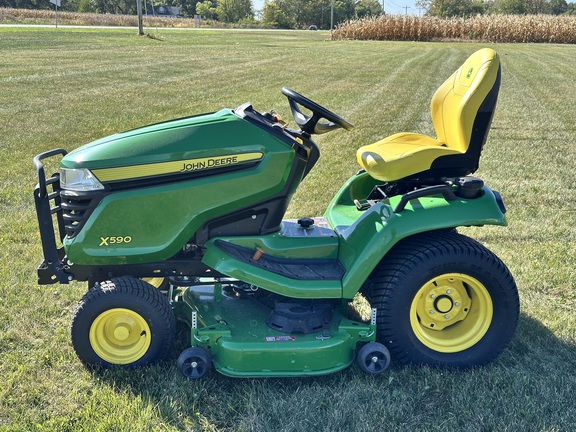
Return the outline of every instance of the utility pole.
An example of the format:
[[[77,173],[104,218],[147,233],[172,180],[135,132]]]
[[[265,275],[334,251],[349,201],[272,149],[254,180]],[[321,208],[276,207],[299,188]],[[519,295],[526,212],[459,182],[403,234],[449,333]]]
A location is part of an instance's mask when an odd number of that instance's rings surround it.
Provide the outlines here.
[[[405,9],[405,15],[407,15],[407,10],[410,8],[407,6],[402,7]]]
[[[330,24],[330,28],[331,32],[333,31],[333,27],[334,11],[334,0],[332,0],[331,5],[331,13]]]
[[[51,3],[55,5],[55,27],[58,28],[58,17],[57,15],[58,7],[61,6],[61,0],[49,0],[50,2]]]
[[[143,34],[144,36],[143,25],[142,6],[141,0],[136,0],[137,2],[136,7],[137,5],[138,25],[138,35],[142,36]]]

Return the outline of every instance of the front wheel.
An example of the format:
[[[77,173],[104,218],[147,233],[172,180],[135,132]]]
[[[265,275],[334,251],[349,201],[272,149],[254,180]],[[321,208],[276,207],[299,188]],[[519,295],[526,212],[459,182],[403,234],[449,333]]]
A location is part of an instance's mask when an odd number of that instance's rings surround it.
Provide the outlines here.
[[[459,234],[445,231],[420,235],[403,240],[387,255],[368,281],[365,290],[378,311],[377,320],[379,340],[388,347],[394,359],[402,363],[425,364],[435,366],[468,367],[488,363],[497,357],[507,346],[513,337],[519,316],[519,300],[516,286],[510,273],[502,261],[487,249],[475,241]]]
[[[157,288],[142,280],[129,277],[122,277],[96,284],[80,301],[74,314],[71,327],[72,344],[80,360],[87,365],[109,367],[114,365],[133,366],[142,366],[153,362],[163,357],[169,352],[174,338],[176,325],[175,318],[168,300]]]

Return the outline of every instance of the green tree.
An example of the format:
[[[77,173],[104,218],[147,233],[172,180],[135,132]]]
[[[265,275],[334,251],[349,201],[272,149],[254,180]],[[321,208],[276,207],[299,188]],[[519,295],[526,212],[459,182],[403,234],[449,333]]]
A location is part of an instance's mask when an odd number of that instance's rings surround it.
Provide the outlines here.
[[[78,8],[77,11],[81,13],[91,13],[96,12],[96,9],[93,1],[91,0],[80,0],[78,4]]]
[[[303,26],[312,24],[316,25],[321,29],[330,29],[331,0],[315,0],[307,3],[307,7],[304,11],[300,25]]]
[[[128,14],[132,15],[136,14],[136,0],[94,0],[94,8],[97,12],[101,13],[120,14]]]
[[[331,7],[332,3],[331,0],[266,0],[262,12],[262,20],[263,24],[270,27],[283,28],[306,28],[312,24],[316,25],[320,28],[328,29],[330,25]],[[355,17],[355,4],[354,0],[334,0],[334,25]]]
[[[238,22],[253,16],[253,12],[252,5],[250,0],[218,0],[216,9],[219,22],[220,21],[231,23]]]
[[[494,10],[496,13],[521,15],[528,14],[545,14],[550,13],[550,3],[546,0],[496,0],[494,6]]]
[[[284,29],[294,28],[296,22],[290,17],[290,13],[286,10],[285,6],[282,2],[273,0],[265,0],[262,12],[262,17],[261,19],[264,26],[275,28],[286,28]]]
[[[382,14],[382,7],[380,3],[376,0],[358,0],[355,4],[355,14],[358,18],[362,18],[368,16],[377,16]]]
[[[446,18],[456,16],[462,17],[471,16],[479,14],[483,14],[486,10],[486,4],[481,0],[418,0],[415,5],[420,9],[426,10],[428,15]]]
[[[330,25],[330,20],[331,0],[290,0],[294,7],[296,27],[301,28],[307,28],[313,24],[321,28],[328,29]]]
[[[174,6],[181,7],[183,15],[187,17],[192,17],[196,14],[196,10],[197,4],[204,0],[156,0],[157,4],[162,4],[170,6]]]
[[[196,3],[196,14],[200,15],[205,19],[215,19],[217,15],[217,10],[214,4],[211,0],[204,0],[206,1]]]
[[[29,9],[49,9],[54,6],[47,0],[2,0],[0,3],[0,7],[12,8]]]
[[[568,5],[566,1],[567,0],[550,0],[550,13],[554,15],[558,15],[566,13],[568,9]]]
[[[334,0],[334,25],[354,18],[355,14],[355,5],[354,0]]]

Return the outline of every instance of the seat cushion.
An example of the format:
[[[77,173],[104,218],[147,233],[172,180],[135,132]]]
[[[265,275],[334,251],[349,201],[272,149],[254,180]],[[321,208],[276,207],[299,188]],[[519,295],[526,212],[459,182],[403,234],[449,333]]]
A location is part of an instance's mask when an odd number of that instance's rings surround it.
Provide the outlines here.
[[[384,181],[398,180],[430,169],[434,160],[442,156],[457,154],[463,154],[459,151],[445,147],[442,143],[431,137],[425,135],[413,133],[398,133],[373,144],[361,147],[357,152],[357,161],[373,178]]]

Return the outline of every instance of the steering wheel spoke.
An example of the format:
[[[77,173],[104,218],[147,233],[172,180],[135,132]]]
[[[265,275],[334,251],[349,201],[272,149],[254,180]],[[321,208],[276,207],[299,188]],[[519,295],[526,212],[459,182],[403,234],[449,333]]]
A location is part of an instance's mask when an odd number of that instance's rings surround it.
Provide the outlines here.
[[[291,110],[295,121],[301,130],[309,134],[321,134],[326,133],[338,128],[342,128],[347,130],[351,130],[355,127],[351,123],[313,101],[288,88],[283,87],[282,92],[288,99]],[[311,111],[311,116],[305,114],[300,110],[299,105]],[[328,123],[323,123],[319,121],[322,119],[328,120]]]

